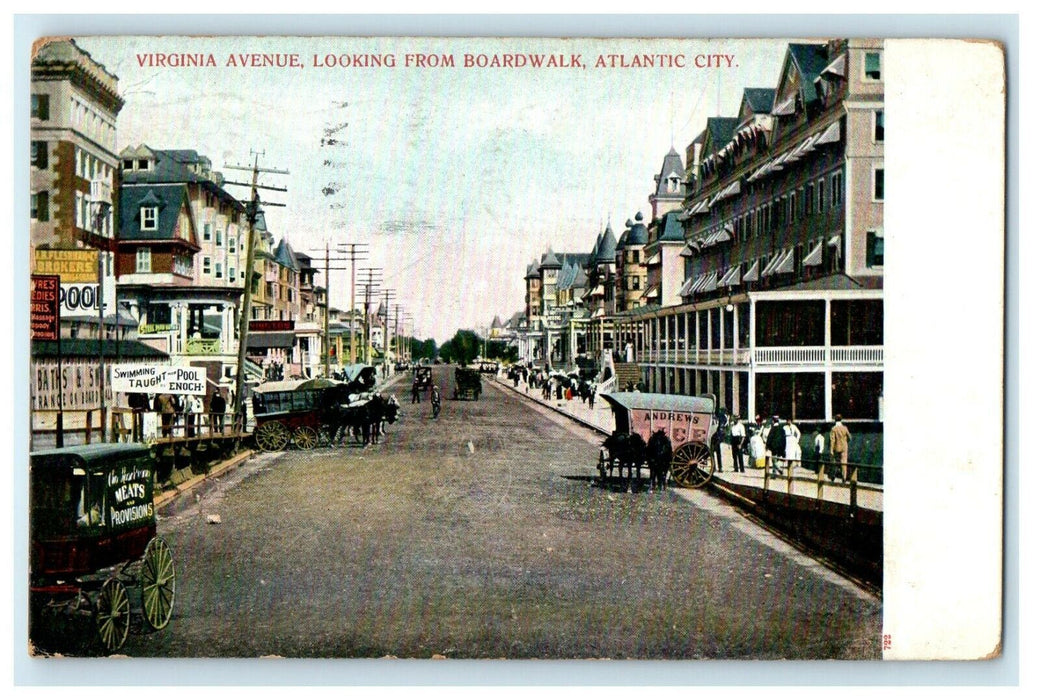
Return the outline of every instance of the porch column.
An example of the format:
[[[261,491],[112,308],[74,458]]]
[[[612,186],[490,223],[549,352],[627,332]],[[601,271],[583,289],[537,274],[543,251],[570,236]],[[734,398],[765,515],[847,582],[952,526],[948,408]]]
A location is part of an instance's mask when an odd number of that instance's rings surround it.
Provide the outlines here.
[[[756,414],[756,381],[755,366],[756,368],[754,353],[756,345],[756,303],[754,299],[750,299],[749,304],[749,369],[747,377],[748,387],[748,403],[747,410],[749,419],[753,419]]]
[[[824,349],[825,353],[824,360],[824,380],[825,384],[824,399],[824,418],[829,421],[833,419],[833,402],[832,371],[831,338],[831,298],[825,298]]]
[[[233,307],[231,303],[226,302],[221,305],[221,350],[222,354],[232,354],[231,342],[233,333],[232,329],[233,319]]]
[[[174,302],[170,304],[171,312],[171,317],[176,318],[177,328],[177,342],[175,351],[178,355],[183,352],[187,334],[187,312],[186,305],[182,302]]]
[[[699,364],[700,346],[700,330],[699,317],[700,311],[693,311],[694,322],[694,343],[696,350],[694,360],[695,364]]]

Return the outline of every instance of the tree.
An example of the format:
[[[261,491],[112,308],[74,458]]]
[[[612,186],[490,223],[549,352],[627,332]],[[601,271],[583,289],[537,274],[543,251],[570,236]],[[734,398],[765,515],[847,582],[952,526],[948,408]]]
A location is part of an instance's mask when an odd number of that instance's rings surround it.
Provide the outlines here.
[[[481,340],[474,331],[459,329],[454,336],[440,347],[439,355],[445,362],[466,365],[474,361],[481,351]]]

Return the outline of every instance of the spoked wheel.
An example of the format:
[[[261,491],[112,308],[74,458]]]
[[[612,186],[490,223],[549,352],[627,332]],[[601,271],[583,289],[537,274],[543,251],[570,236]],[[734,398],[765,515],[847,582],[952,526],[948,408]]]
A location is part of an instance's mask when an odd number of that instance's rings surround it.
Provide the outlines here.
[[[314,428],[307,426],[298,426],[293,433],[293,443],[297,449],[307,450],[312,449],[318,445],[319,441],[319,437],[318,433]]]
[[[684,487],[695,488],[700,488],[709,482],[715,469],[710,449],[705,445],[694,443],[688,443],[681,446],[674,452],[671,467],[671,473],[677,484]]]
[[[266,451],[279,451],[284,449],[287,445],[290,438],[290,434],[287,428],[278,421],[271,421],[262,424],[257,427],[254,433],[254,437],[259,448]]]
[[[112,578],[105,582],[95,604],[94,620],[98,639],[106,652],[113,653],[119,650],[125,642],[129,631],[130,623],[130,603],[128,593],[124,584],[117,579]]]
[[[148,544],[144,553],[140,576],[143,616],[149,627],[154,630],[164,629],[171,619],[175,595],[176,578],[172,550],[162,538],[153,538]]]

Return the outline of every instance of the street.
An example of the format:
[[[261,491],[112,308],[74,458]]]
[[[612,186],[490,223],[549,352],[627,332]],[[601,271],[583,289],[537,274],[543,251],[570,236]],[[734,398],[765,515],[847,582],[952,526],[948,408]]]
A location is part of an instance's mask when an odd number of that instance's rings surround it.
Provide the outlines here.
[[[881,602],[756,528],[730,506],[704,493],[628,493],[594,484],[599,436],[486,380],[479,401],[453,401],[451,368],[436,367],[433,377],[445,397],[440,418],[432,419],[428,392],[422,404],[410,404],[407,380],[392,387],[402,404],[402,416],[379,445],[262,454],[161,510],[159,530],[173,548],[178,569],[177,596],[172,623],[159,633],[130,636],[122,652],[133,657],[187,657],[614,658],[665,659],[880,658]]]

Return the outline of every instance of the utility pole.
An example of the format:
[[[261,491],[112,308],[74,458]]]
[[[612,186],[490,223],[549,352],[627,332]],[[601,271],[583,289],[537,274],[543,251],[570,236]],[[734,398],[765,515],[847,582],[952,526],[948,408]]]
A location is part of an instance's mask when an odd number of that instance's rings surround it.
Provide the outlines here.
[[[329,310],[331,306],[331,283],[330,272],[346,270],[349,268],[331,266],[331,263],[339,263],[350,262],[351,279],[350,283],[351,303],[351,364],[356,362],[354,342],[354,327],[355,281],[356,263],[364,258],[367,253],[366,247],[368,243],[336,243],[334,251],[327,242],[324,250],[325,254],[325,269],[326,303],[324,319],[324,374],[327,379],[330,375],[329,360],[331,348],[329,332]],[[332,258],[333,252],[337,256]],[[313,250],[309,252],[319,252]]]
[[[361,268],[362,275],[367,274],[367,279],[363,285],[364,291],[364,314],[363,318],[364,342],[364,350],[365,364],[371,364],[371,345],[369,321],[369,307],[372,293],[377,292],[380,281],[375,275],[381,274],[381,268]],[[352,308],[352,319],[355,312]]]
[[[242,413],[244,386],[244,373],[251,306],[255,258],[255,225],[261,205],[272,206],[284,206],[284,204],[261,202],[258,189],[266,189],[286,192],[285,188],[266,186],[258,184],[259,173],[266,173],[288,175],[290,171],[259,167],[259,158],[264,152],[250,152],[254,157],[254,165],[250,167],[225,165],[230,170],[251,171],[250,196],[246,209],[248,227],[246,273],[243,289],[243,298],[239,322],[239,343],[236,373],[234,410],[232,426]],[[245,186],[245,183],[225,181],[225,184]],[[241,425],[238,430],[243,431],[245,426]]]
[[[395,291],[390,288],[384,288],[383,291],[385,300],[383,304],[384,348],[383,356],[384,372],[385,377],[387,373],[386,367],[389,361],[389,339],[390,335],[389,320],[389,307],[391,295],[395,295]]]

